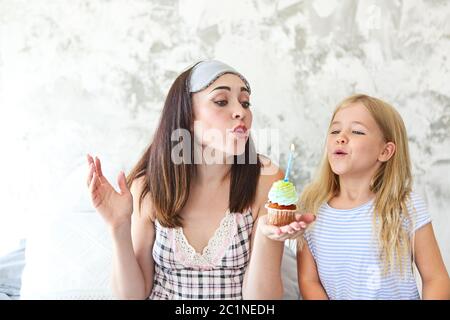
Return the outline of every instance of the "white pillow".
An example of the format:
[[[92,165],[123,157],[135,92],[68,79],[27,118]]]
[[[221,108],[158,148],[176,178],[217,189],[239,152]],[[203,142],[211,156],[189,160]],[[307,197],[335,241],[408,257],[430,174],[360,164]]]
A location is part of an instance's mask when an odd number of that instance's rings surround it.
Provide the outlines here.
[[[301,296],[298,285],[297,267],[296,250],[296,241],[287,240],[285,243],[283,256],[282,259],[281,269],[282,279],[284,291],[283,300],[300,300]]]
[[[25,258],[25,266],[22,278],[21,299],[114,299],[110,284],[112,260],[112,250],[110,236],[106,226],[99,214],[93,211],[87,211],[37,217],[36,221],[31,222],[31,231],[27,239]]]

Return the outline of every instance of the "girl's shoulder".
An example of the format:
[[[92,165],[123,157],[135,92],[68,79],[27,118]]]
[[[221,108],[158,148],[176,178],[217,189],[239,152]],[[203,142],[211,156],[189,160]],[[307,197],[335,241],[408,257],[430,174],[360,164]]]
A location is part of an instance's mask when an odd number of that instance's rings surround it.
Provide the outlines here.
[[[416,215],[427,214],[428,214],[428,206],[423,196],[417,192],[411,191],[406,197],[406,205],[409,215],[413,217],[413,219]]]
[[[419,204],[422,205],[426,205],[426,203],[424,197],[418,193],[414,191],[412,191],[408,194],[407,199],[409,201],[407,201],[409,205],[415,205]]]
[[[406,204],[408,212],[407,216],[403,217],[404,222],[404,226],[412,233],[413,233],[423,226],[431,222],[432,220],[431,216],[429,212],[427,204],[423,196],[416,192],[412,191],[407,195]]]

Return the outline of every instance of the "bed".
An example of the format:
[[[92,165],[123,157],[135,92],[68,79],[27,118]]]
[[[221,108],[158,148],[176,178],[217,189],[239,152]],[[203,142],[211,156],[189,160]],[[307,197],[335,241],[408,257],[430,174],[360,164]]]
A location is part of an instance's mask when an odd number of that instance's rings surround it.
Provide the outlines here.
[[[112,249],[109,234],[105,225],[100,216],[93,211],[81,211],[68,214],[51,215],[37,218],[32,223],[33,227],[26,239],[21,240],[15,249],[0,258],[0,299],[27,300],[44,299],[61,300],[111,300],[115,298],[110,287],[110,280]],[[284,299],[300,299],[297,281],[295,254],[295,243],[286,242],[282,265],[283,282],[285,290]]]

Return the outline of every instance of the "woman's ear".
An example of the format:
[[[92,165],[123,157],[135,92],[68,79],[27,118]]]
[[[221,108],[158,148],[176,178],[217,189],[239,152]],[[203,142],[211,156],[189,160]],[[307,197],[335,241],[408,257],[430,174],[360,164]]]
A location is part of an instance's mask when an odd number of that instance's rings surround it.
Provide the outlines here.
[[[382,152],[379,156],[378,159],[379,161],[384,162],[388,161],[394,154],[396,150],[396,146],[393,142],[390,142],[386,143]]]

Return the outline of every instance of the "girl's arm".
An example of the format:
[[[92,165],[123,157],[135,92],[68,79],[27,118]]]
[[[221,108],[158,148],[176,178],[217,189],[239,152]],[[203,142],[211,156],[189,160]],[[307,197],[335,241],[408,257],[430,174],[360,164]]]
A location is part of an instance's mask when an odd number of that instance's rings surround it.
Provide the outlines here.
[[[301,294],[304,300],[329,300],[325,290],[322,285],[319,278],[316,264],[307,244],[308,243],[303,243],[303,249],[297,252],[297,263],[298,281]]]
[[[150,294],[153,285],[154,263],[152,256],[152,251],[155,234],[154,225],[152,221],[149,217],[150,205],[148,198],[144,198],[141,211],[139,207],[138,201],[141,190],[140,185],[141,180],[137,179],[133,183],[130,190],[133,196],[133,213],[131,217],[131,221],[111,230],[113,242],[113,259],[112,288],[117,297],[121,299],[146,299]]]
[[[414,252],[415,262],[422,279],[422,299],[450,299],[450,280],[437,243],[431,223],[428,224],[417,230],[413,238],[414,240]]]

